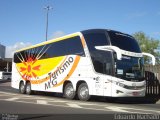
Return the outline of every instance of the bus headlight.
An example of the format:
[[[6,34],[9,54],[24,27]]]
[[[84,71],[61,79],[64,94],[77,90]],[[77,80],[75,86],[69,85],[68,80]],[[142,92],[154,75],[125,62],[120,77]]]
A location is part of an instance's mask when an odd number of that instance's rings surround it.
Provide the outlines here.
[[[138,90],[145,89],[146,85],[145,84],[140,86],[129,86],[119,82],[114,82],[115,84],[126,89],[134,90]]]
[[[120,88],[121,87],[125,87],[125,86],[123,83],[119,83]]]
[[[126,86],[122,83],[118,82],[116,82],[116,86],[117,85],[124,88]]]

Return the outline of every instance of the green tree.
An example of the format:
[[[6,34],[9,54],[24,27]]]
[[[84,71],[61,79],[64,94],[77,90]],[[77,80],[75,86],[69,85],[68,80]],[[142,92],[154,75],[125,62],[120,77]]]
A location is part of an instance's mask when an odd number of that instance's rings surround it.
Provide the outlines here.
[[[138,42],[140,46],[142,52],[150,53],[151,54],[155,56],[156,58],[156,63],[160,64],[158,63],[160,63],[160,53],[157,51],[156,51],[160,43],[160,41],[155,39],[148,36],[143,32],[139,31],[141,32],[137,32],[133,34],[133,36]],[[148,63],[149,61],[149,60],[146,56],[145,58],[145,62]]]

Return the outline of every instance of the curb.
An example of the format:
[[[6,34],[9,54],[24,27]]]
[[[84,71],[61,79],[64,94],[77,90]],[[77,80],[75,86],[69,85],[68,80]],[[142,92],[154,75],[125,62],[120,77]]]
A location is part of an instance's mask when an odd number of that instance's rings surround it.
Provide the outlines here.
[[[11,80],[0,80],[0,85],[2,83],[11,82]]]

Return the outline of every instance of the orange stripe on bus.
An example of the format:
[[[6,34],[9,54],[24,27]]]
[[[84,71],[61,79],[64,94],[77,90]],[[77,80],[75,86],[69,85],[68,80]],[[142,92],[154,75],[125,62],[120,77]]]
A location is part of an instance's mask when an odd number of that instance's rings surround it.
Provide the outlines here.
[[[79,37],[81,38],[81,40],[83,48],[85,47],[85,40],[83,36]]]
[[[76,56],[75,61],[70,71],[66,77],[59,83],[53,86],[53,87],[57,87],[63,84],[65,80],[68,80],[75,70],[79,62],[80,58],[80,56]]]
[[[50,79],[50,76],[47,77],[40,80],[31,80],[31,83],[34,84],[40,84]],[[59,67],[61,67],[64,63],[66,61],[67,57],[66,57],[60,65]],[[52,73],[52,74],[58,70],[58,68]]]

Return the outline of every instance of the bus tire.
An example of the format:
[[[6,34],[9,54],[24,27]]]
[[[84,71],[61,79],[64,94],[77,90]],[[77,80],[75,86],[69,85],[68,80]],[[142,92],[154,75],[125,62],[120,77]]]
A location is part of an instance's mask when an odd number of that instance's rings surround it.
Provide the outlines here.
[[[22,94],[25,94],[26,90],[25,92],[26,89],[24,83],[25,82],[20,82],[19,88],[19,92]]]
[[[78,96],[79,100],[86,101],[88,101],[90,98],[88,86],[86,83],[81,83],[78,88]]]
[[[32,83],[28,82],[26,84],[26,94],[31,95],[32,93],[31,84]]]
[[[70,99],[71,100],[75,98],[75,93],[72,83],[67,83],[64,88],[64,93],[63,93],[65,98]]]

